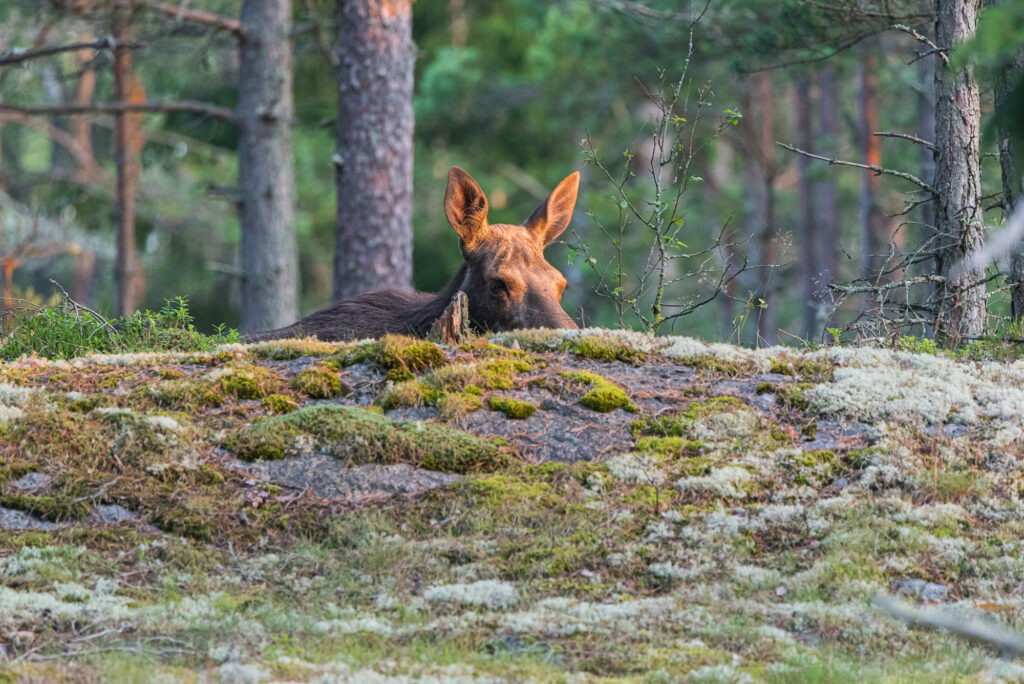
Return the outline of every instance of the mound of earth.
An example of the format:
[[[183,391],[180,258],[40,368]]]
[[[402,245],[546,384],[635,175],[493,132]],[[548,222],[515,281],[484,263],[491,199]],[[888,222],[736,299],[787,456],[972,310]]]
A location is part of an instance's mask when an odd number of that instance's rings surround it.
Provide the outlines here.
[[[1024,363],[981,363],[868,348],[746,349],[682,338],[593,329],[580,331],[519,331],[452,348],[400,337],[340,344],[298,339],[223,347],[212,353],[93,356],[62,362],[29,357],[0,365],[0,668],[12,680],[335,681],[597,681],[605,679],[672,681],[927,679],[937,676],[1018,681],[1024,668],[983,644],[905,623],[881,608],[882,597],[1012,628],[1021,626]]]

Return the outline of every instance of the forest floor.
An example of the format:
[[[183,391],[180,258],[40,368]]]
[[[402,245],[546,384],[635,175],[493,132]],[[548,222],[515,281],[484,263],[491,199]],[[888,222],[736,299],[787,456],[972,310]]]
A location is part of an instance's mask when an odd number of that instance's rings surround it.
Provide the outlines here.
[[[400,337],[342,345],[300,340],[223,347],[213,353],[107,355],[58,362],[26,357],[0,367],[0,681],[741,681],[1021,681],[1024,669],[1010,654],[945,631],[905,623],[882,608],[884,600],[965,623],[1024,629],[1024,460],[1024,362],[986,363],[868,348],[750,350],[684,338],[591,330],[517,332],[455,348]]]

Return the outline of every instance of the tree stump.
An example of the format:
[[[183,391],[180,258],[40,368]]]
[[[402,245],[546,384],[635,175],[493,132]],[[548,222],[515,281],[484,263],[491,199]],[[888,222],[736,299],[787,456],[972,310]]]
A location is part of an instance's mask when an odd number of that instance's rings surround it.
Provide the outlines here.
[[[429,333],[428,338],[447,345],[458,345],[467,339],[470,333],[468,306],[468,298],[464,292],[459,291],[453,297],[438,320],[434,322]]]

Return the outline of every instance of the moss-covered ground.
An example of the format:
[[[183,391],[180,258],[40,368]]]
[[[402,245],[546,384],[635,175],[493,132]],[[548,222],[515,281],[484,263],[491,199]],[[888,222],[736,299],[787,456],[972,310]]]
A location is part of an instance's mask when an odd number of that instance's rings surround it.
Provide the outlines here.
[[[983,644],[897,620],[872,602],[881,594],[1024,630],[1024,506],[1024,362],[987,363],[876,349],[757,350],[608,331],[522,331],[450,348],[398,337],[351,345],[292,340],[195,352],[97,356],[53,362],[31,356],[0,365],[0,681],[557,681],[1021,681],[1024,666]],[[321,454],[340,474],[353,473],[352,495],[325,498],[301,483],[260,479],[249,466],[264,459],[300,459]],[[447,473],[443,486],[394,491],[366,479],[427,471]]]

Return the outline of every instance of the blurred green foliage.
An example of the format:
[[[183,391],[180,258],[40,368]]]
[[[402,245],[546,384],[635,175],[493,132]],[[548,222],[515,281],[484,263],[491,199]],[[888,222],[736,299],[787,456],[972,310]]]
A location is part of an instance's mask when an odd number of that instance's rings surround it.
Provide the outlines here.
[[[648,14],[619,11],[633,4],[596,0],[477,0],[465,3],[465,41],[452,30],[451,2],[414,1],[413,35],[418,48],[415,100],[414,280],[419,289],[436,290],[446,282],[461,261],[456,238],[444,218],[443,199],[448,168],[457,164],[472,173],[489,195],[492,221],[520,223],[560,180],[577,168],[584,174],[573,229],[587,243],[604,240],[597,224],[615,224],[619,210],[616,192],[587,161],[579,143],[587,136],[602,159],[636,159],[630,195],[644,199],[643,161],[649,157],[652,110],[646,90],[680,74],[689,38],[686,27],[704,3],[647,0]],[[710,82],[718,115],[731,109],[745,115],[734,132],[701,148],[692,174],[706,180],[687,200],[685,226],[677,238],[695,250],[708,245],[728,219],[743,238],[760,229],[751,217],[750,150],[742,129],[761,125],[744,112],[750,70],[791,63],[774,73],[775,139],[794,140],[791,77],[829,54],[840,84],[840,157],[856,159],[856,52],[844,49],[885,22],[875,17],[857,21],[802,0],[723,0],[712,3],[695,34],[689,95]],[[138,205],[137,243],[146,271],[146,305],[157,308],[166,296],[188,296],[198,330],[210,331],[213,323],[237,324],[238,273],[235,265],[239,229],[232,189],[236,181],[237,134],[230,123],[190,113],[148,114],[143,122],[147,137]],[[294,1],[296,214],[303,314],[329,303],[336,203],[332,158],[336,87],[324,47],[333,45],[333,0]],[[113,167],[110,117],[97,117],[92,140],[102,174],[85,185],[72,180],[70,156],[37,129],[11,120],[0,124],[0,183],[9,194],[44,216],[62,216],[90,234],[113,243]],[[135,35],[147,45],[132,56],[151,102],[190,98],[233,107],[237,74],[236,42],[231,36],[140,12],[133,24]],[[77,18],[58,14],[53,5],[30,0],[0,2],[0,50],[37,43],[57,44],[110,33],[104,14]],[[795,330],[801,312],[794,240],[798,219],[792,155],[777,150],[779,177],[776,205],[781,243],[780,267],[772,275],[779,326]],[[0,71],[0,102],[26,105],[69,101],[80,73],[72,53]],[[891,34],[878,75],[884,129],[916,132],[915,68],[906,65],[916,44],[904,34]],[[570,265],[564,245],[552,245],[547,258],[570,278],[565,309],[589,322],[617,324],[614,309],[592,292],[592,276],[580,261]],[[839,186],[844,278],[857,275],[859,173],[822,165],[809,167],[814,180],[833,179]],[[679,321],[673,332],[711,337],[722,336],[721,317],[741,315],[760,274],[741,281],[735,315],[714,303]],[[15,274],[17,285],[49,292],[48,279],[74,283],[78,264],[73,254],[26,262]],[[100,312],[112,309],[113,269],[107,258],[99,259],[84,301]],[[918,172],[920,151],[902,141],[884,140],[884,165]],[[1010,38],[983,22],[976,54],[1003,55]],[[904,208],[906,186],[884,178],[880,205],[892,215]],[[97,102],[111,98],[110,56],[102,51],[95,56]],[[630,258],[643,259],[650,243],[641,226],[623,240]],[[205,0],[200,8],[237,17],[241,0]],[[999,189],[995,160],[986,157],[985,193]],[[916,0],[886,3],[894,12],[914,15]],[[914,239],[916,226],[900,228]]]

